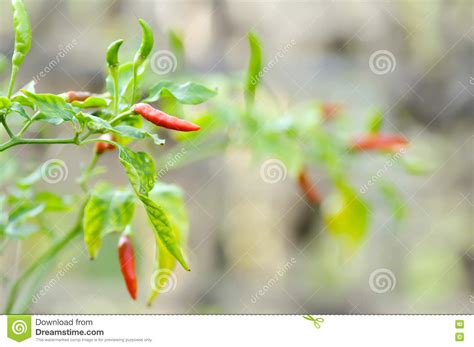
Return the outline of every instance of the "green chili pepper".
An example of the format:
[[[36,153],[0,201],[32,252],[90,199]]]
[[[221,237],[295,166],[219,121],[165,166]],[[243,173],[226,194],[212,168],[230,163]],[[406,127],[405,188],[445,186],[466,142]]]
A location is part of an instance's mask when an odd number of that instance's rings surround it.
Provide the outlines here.
[[[120,40],[115,41],[111,44],[109,46],[107,50],[106,59],[109,68],[113,68],[117,69],[119,65],[118,53],[120,48],[124,41],[124,40],[120,39]]]
[[[32,35],[31,28],[26,10],[22,0],[12,0],[15,35],[15,47],[12,59],[12,70],[8,92],[8,97],[10,98],[12,93],[17,73],[31,47]]]
[[[263,63],[262,52],[262,47],[259,38],[252,32],[248,34],[248,39],[250,50],[250,57],[246,80],[245,85],[245,97],[248,108],[252,106],[254,102],[255,98],[256,89],[260,83],[262,67]]]
[[[124,41],[121,39],[114,42],[109,46],[107,50],[106,59],[108,66],[109,71],[111,76],[113,80],[114,90],[114,111],[115,117],[118,113],[119,103],[119,83],[118,74],[119,64],[119,60],[118,56],[119,50]]]
[[[138,68],[143,64],[150,54],[153,48],[154,42],[154,38],[152,30],[148,23],[142,19],[139,19],[139,22],[142,28],[143,34],[142,41],[141,45],[134,58],[133,67],[133,82],[132,103],[136,102],[135,101],[136,93],[136,89]]]
[[[139,19],[139,22],[142,28],[143,32],[143,36],[141,45],[139,49],[134,58],[134,65],[138,67],[143,64],[143,63],[151,53],[154,43],[154,38],[152,30],[150,26],[147,22],[142,19]]]

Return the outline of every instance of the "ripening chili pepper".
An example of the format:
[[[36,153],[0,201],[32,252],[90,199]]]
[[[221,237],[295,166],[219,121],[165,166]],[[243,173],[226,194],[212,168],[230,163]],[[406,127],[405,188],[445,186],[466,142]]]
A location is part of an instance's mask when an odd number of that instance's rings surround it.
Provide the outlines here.
[[[113,144],[106,142],[96,142],[95,146],[95,150],[97,154],[101,154],[107,151],[110,151],[115,149],[116,148]],[[112,141],[115,141],[116,139],[114,135],[110,134],[104,134],[99,137],[101,139]]]
[[[140,103],[133,106],[132,110],[142,116],[147,120],[159,126],[169,129],[187,132],[200,130],[199,126],[188,121],[177,118],[169,115],[147,104]]]
[[[318,204],[321,202],[321,198],[317,190],[316,185],[313,184],[306,170],[303,168],[300,172],[298,176],[298,183],[307,200],[311,203],[314,204]]]
[[[133,246],[129,237],[125,235],[122,235],[119,241],[118,246],[118,254],[121,271],[130,296],[135,300],[137,296],[137,283],[135,267],[135,262]]]
[[[72,103],[70,102],[79,101],[84,101],[93,95],[92,94],[92,93],[84,91],[68,91],[65,95],[66,101]]]
[[[369,134],[363,135],[353,140],[350,147],[353,150],[361,151],[368,150],[397,151],[402,148],[406,147],[408,145],[408,141],[403,137],[397,134],[387,134],[378,133],[374,134]]]
[[[321,111],[323,119],[328,120],[329,120],[335,117],[340,114],[343,108],[342,104],[327,102],[321,105]]]

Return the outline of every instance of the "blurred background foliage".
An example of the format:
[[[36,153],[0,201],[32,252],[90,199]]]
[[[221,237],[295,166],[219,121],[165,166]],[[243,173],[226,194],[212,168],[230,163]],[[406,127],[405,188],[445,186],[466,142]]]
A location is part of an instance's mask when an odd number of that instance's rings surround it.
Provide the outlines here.
[[[257,32],[263,41],[264,65],[274,61],[262,81],[266,89],[256,96],[261,106],[278,117],[274,126],[285,126],[285,115],[313,102],[316,111],[324,101],[343,105],[342,114],[335,121],[338,137],[365,131],[370,115],[380,109],[386,132],[400,132],[410,140],[411,169],[416,171],[421,164],[425,175],[408,176],[399,164],[389,168],[380,180],[380,188],[369,189],[364,195],[371,207],[370,231],[356,252],[343,255],[337,241],[324,232],[319,208],[305,203],[295,181],[295,173],[305,154],[303,149],[271,146],[276,153],[291,153],[285,160],[289,177],[275,185],[262,181],[261,166],[265,159],[251,154],[243,146],[230,148],[226,153],[181,167],[175,153],[164,154],[168,147],[154,149],[160,167],[171,166],[158,178],[183,187],[190,223],[188,252],[192,270],[191,274],[178,269],[175,289],[162,294],[151,309],[128,299],[115,256],[116,235],[110,236],[97,260],[89,262],[81,241],[69,247],[56,264],[45,264],[43,279],[47,281],[75,256],[79,261],[31,310],[38,313],[147,313],[306,313],[466,313],[474,311],[473,150],[474,73],[473,58],[472,4],[468,1],[333,2],[329,1],[150,1],[34,0],[26,2],[34,30],[34,45],[19,79],[23,84],[37,77],[65,47],[73,46],[37,84],[37,90],[60,93],[69,90],[102,91],[105,71],[104,53],[109,43],[118,38],[126,38],[130,57],[139,44],[141,35],[135,24],[138,16],[152,23],[157,37],[157,50],[172,50],[177,58],[177,71],[156,79],[185,78],[190,75],[212,87],[218,86],[220,97],[212,101],[213,110],[225,118],[234,119],[236,110],[227,103],[242,105],[241,90],[248,59],[247,31]],[[29,173],[40,163],[54,157],[64,160],[68,166],[68,180],[47,188],[63,195],[76,193],[80,162],[87,161],[88,154],[66,146],[19,148],[0,156],[2,183]],[[36,234],[25,242],[11,241],[1,245],[0,266],[2,272],[0,295],[6,293],[7,283],[47,245],[48,235]],[[142,225],[135,225],[140,289],[148,288],[154,250],[144,213],[140,210]],[[346,175],[357,189],[386,164],[387,158],[363,153],[355,165],[347,165]],[[0,0],[0,52],[9,58],[13,42],[10,3]],[[377,294],[369,286],[370,275],[380,267],[392,270],[397,284],[387,293]],[[370,56],[377,50],[388,50],[396,58],[393,72],[375,75],[369,65]],[[310,173],[324,200],[333,192],[333,184],[319,167],[312,167]],[[101,164],[108,167],[113,183],[126,183],[115,156],[106,156]],[[46,221],[59,234],[70,219]],[[211,132],[231,137],[234,129],[217,125]],[[0,57],[0,76],[4,81],[8,75],[8,62]],[[254,303],[251,298],[273,279],[275,283]],[[272,143],[271,131],[266,133],[269,140],[251,144],[255,149]],[[197,108],[188,114],[206,116],[207,110]],[[282,276],[276,275],[289,261],[291,266]],[[183,152],[184,158],[197,154],[190,148]]]

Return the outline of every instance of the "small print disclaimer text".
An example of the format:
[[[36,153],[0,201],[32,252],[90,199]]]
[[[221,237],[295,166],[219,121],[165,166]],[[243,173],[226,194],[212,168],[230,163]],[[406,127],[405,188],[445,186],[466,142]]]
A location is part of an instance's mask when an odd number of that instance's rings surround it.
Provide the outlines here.
[[[141,338],[139,337],[119,337],[116,330],[112,329],[111,334],[107,335],[107,326],[103,327],[102,324],[95,324],[94,319],[69,318],[67,319],[54,319],[36,318],[33,320],[34,328],[33,333],[35,341],[41,343],[51,343],[55,342],[62,343],[72,343],[76,342],[81,343],[142,343],[151,343],[152,339],[148,337]]]

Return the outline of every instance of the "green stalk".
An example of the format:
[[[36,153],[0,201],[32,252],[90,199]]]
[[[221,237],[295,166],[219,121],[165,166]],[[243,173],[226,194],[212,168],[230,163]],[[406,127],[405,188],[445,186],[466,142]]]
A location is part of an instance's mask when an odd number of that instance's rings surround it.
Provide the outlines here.
[[[0,145],[0,152],[4,151],[10,148],[18,145],[31,144],[74,144],[78,145],[80,144],[79,139],[76,135],[75,137],[67,139],[26,139],[12,138],[7,142],[2,145]]]
[[[17,74],[19,70],[19,66],[13,65],[12,68],[10,80],[8,90],[7,97],[10,98],[13,92],[13,90],[16,79]]]
[[[0,116],[1,122],[10,138],[14,138],[15,136],[9,127],[5,119],[5,115],[1,115],[3,116]]]

